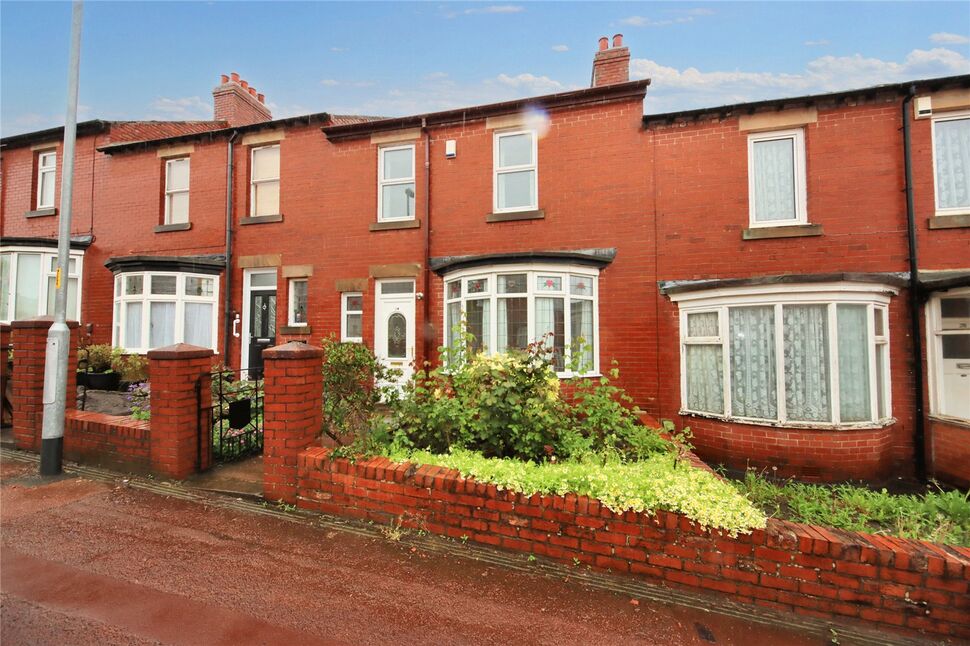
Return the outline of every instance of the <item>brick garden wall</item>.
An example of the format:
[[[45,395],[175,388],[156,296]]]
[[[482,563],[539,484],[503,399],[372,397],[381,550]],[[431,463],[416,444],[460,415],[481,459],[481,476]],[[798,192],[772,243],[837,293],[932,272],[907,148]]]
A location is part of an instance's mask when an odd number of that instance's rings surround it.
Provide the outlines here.
[[[330,458],[328,449],[309,448],[298,455],[298,506],[305,509],[385,523],[396,522],[435,533],[515,551],[537,554],[570,564],[575,560],[594,567],[654,579],[670,585],[704,589],[731,595],[730,599],[822,618],[855,618],[882,625],[920,630],[970,639],[970,550],[771,520],[767,529],[732,539],[722,533],[701,530],[684,516],[666,512],[617,514],[584,496],[524,496],[461,477],[458,472],[440,467],[395,463],[383,458],[355,462]]]
[[[116,469],[128,472],[143,473],[151,473],[150,450],[151,433],[149,421],[140,421],[129,418],[76,410],[67,410],[65,418],[64,457],[71,461]]]

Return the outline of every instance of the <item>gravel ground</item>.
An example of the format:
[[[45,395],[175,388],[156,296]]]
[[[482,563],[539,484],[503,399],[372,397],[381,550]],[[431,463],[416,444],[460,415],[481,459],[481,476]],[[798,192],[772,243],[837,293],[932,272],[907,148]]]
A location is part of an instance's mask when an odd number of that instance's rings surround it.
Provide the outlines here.
[[[4,645],[57,643],[84,644],[622,644],[816,644],[825,643],[782,627],[767,627],[690,609],[632,600],[609,592],[589,589],[572,580],[555,580],[471,560],[426,552],[403,543],[283,522],[279,519],[212,507],[112,484],[71,477],[47,484],[31,479],[37,465],[6,461],[0,464],[0,612],[0,639]]]

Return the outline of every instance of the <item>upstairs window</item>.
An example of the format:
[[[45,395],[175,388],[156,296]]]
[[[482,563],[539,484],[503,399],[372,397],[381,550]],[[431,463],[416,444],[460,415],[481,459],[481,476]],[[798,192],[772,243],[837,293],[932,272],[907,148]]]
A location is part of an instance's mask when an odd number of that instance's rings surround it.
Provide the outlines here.
[[[55,196],[56,162],[56,152],[51,151],[38,153],[37,160],[36,187],[36,209],[54,208]]]
[[[535,131],[501,132],[495,134],[494,145],[494,208],[495,212],[534,210],[538,208],[537,187],[537,136]]]
[[[278,144],[251,149],[251,182],[250,215],[254,217],[276,215],[280,214],[280,148]]]
[[[740,290],[735,295],[707,296],[698,291],[673,297],[680,303],[681,349],[681,405],[683,413],[696,413],[739,420],[795,426],[837,426],[880,423],[890,417],[889,387],[888,288],[855,287],[839,285],[824,290],[793,285],[785,294],[756,289]]]
[[[802,129],[751,134],[748,139],[749,205],[751,227],[762,227],[807,224],[806,193],[806,174],[804,133]]]
[[[415,182],[414,163],[415,147],[410,145],[379,148],[378,209],[378,217],[379,221],[415,219]]]
[[[970,213],[970,113],[961,113],[934,118],[933,123],[933,137],[936,210],[936,215],[949,215]]]
[[[190,163],[189,158],[172,159],[165,162],[165,176],[166,182],[165,193],[164,224],[183,224],[189,222],[189,185]]]

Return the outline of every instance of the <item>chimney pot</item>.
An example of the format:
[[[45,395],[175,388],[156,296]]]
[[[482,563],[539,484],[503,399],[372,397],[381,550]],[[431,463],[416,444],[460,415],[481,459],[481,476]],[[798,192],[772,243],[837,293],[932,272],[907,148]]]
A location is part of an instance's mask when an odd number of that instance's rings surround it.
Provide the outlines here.
[[[229,76],[222,74],[221,77],[221,81],[220,79],[221,84],[225,84],[229,82]]]
[[[257,94],[257,98],[260,103],[265,103],[265,95],[261,93],[259,94]]]
[[[231,80],[234,82],[238,83],[240,80],[239,74],[235,72],[231,72]]]
[[[241,79],[240,84],[243,89],[248,89],[249,85],[247,81],[246,80],[242,80]]]
[[[253,87],[249,87],[248,90],[250,95],[254,97],[258,96],[257,95],[256,89]]]
[[[616,34],[613,36],[613,40],[612,47],[615,48],[622,47],[623,43],[622,40],[624,35],[620,34]]]
[[[609,41],[607,37],[604,36],[599,39],[599,51],[604,51],[608,49],[609,45]]]

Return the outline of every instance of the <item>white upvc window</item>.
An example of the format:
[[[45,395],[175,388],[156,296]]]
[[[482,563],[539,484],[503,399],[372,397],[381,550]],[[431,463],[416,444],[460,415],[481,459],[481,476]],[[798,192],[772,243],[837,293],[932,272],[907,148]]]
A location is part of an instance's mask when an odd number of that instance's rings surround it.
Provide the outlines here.
[[[834,283],[826,285],[795,285],[717,289],[672,295],[680,308],[681,350],[681,414],[697,414],[745,422],[797,427],[853,427],[883,424],[891,419],[888,312],[889,298],[897,292],[890,287],[859,283]]]
[[[445,277],[445,300],[444,325],[446,346],[453,347],[460,342],[461,322],[472,339],[472,351],[495,354],[514,349],[523,349],[533,342],[542,342],[550,352],[557,373],[561,376],[597,374],[599,369],[598,295],[597,291],[598,271],[585,266],[574,265],[523,264],[470,269],[452,273]]]
[[[970,112],[945,113],[932,119],[932,134],[936,216],[965,214],[970,213]]]
[[[56,288],[57,254],[55,250],[45,251],[27,247],[4,247],[0,252],[0,322],[7,322],[54,314]],[[62,279],[67,281],[68,293],[66,315],[69,320],[80,320],[81,293],[80,289],[83,259],[83,251],[70,251],[68,272]]]
[[[56,162],[57,156],[55,151],[47,151],[38,153],[37,160],[36,185],[36,209],[53,208],[55,203]]]
[[[252,148],[251,153],[251,179],[250,216],[256,217],[280,214],[280,148],[279,144]]]
[[[383,147],[379,149],[378,178],[378,221],[403,220],[415,219],[415,145],[409,144],[399,146]]]
[[[219,289],[219,276],[178,272],[153,271],[149,272],[127,272],[116,274],[115,280],[112,343],[128,352],[139,353],[177,343],[185,343],[217,350],[217,301]]]
[[[493,207],[495,212],[504,212],[534,210],[538,208],[537,147],[537,133],[533,129],[495,133],[493,146],[494,164],[494,192]]]
[[[306,326],[308,322],[308,279],[305,278],[289,279],[288,294],[288,326]]]
[[[183,224],[189,222],[189,193],[190,161],[188,157],[174,159],[165,161],[165,189],[164,224]]]
[[[362,342],[363,294],[356,292],[347,292],[341,294],[341,341],[346,342]]]
[[[807,224],[806,164],[804,134],[804,129],[756,133],[748,136],[749,211],[751,227],[769,227]]]
[[[935,415],[954,418],[964,421],[970,421],[970,288],[960,288],[934,294],[927,304],[928,358],[931,412]]]

